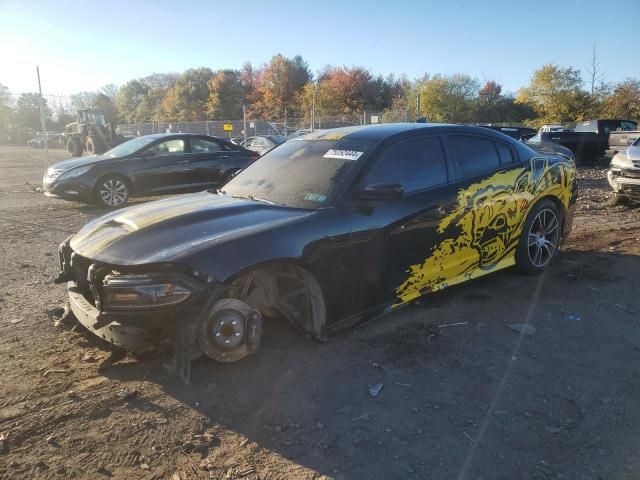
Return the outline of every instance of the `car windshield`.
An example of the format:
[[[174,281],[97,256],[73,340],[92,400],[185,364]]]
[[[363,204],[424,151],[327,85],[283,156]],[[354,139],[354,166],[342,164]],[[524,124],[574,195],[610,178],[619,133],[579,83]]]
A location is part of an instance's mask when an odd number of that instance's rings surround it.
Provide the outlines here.
[[[104,153],[104,155],[112,158],[124,156],[129,155],[137,151],[153,142],[156,138],[145,136],[132,139],[121,144]]]
[[[300,208],[319,208],[331,206],[352,178],[356,165],[374,146],[374,142],[345,140],[310,140],[302,139],[288,141],[271,151],[240,173],[222,188],[223,193],[235,196],[262,200],[282,205]]]

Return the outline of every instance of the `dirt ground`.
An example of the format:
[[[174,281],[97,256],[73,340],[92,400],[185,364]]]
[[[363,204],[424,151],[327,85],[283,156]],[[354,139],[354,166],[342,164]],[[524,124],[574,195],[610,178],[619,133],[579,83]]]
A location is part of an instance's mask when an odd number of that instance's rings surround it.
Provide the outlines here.
[[[579,206],[573,233],[554,266],[543,276],[532,278],[505,271],[447,290],[320,345],[297,335],[285,322],[267,323],[262,350],[239,363],[224,365],[205,359],[194,363],[191,386],[164,374],[160,355],[131,358],[101,369],[109,354],[96,340],[73,325],[54,326],[45,311],[65,302],[65,287],[51,283],[57,271],[57,245],[102,211],[93,207],[46,198],[36,191],[43,173],[43,151],[2,146],[0,156],[0,478],[165,479],[379,479],[640,479],[640,460],[640,208],[611,207],[603,168],[581,169]],[[526,321],[537,329],[534,335],[522,335],[505,326]],[[377,382],[385,385],[375,398],[366,391]],[[52,151],[53,159],[64,159],[65,151]],[[123,389],[136,394],[122,399]]]

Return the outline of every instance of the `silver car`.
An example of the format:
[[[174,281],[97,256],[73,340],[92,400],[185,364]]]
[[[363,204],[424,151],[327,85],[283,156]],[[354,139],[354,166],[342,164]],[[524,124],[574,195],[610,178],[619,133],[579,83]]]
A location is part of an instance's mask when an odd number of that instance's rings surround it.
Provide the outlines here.
[[[630,201],[640,201],[640,137],[625,150],[618,153],[612,158],[607,177],[610,184],[614,191],[615,198],[614,199],[616,204],[626,203]]]
[[[240,145],[244,147],[257,153],[262,156],[263,155],[277,146],[285,142],[288,138],[284,136],[278,135],[272,135],[270,136],[262,136],[248,137],[246,143],[241,141]]]

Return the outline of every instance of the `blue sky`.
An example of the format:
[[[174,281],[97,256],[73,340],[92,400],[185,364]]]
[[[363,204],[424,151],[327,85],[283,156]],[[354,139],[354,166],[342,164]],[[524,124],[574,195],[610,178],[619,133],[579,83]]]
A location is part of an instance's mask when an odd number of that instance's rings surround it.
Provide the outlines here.
[[[634,54],[640,22],[640,0],[623,3],[612,18],[613,7],[601,1],[442,1],[303,1],[208,1],[88,0],[80,1],[0,0],[0,82],[16,92],[37,90],[35,66],[40,65],[44,93],[67,94],[82,90],[94,90],[107,83],[122,84],[128,80],[157,72],[180,72],[191,67],[240,68],[245,61],[260,65],[277,53],[291,56],[301,53],[315,73],[327,64],[364,66],[376,74],[405,73],[412,79],[427,73],[468,73],[482,80],[495,79],[511,92],[526,84],[535,69],[550,61],[584,70],[589,63],[594,42],[607,81],[617,81],[629,76],[640,77],[640,67]]]

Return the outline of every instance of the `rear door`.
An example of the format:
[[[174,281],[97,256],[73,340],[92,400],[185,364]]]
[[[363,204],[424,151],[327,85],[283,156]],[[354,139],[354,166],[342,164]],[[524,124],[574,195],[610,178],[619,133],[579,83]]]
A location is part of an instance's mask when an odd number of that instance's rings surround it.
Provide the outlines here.
[[[510,144],[491,137],[464,133],[444,136],[448,150],[451,154],[454,177],[453,188],[458,192],[456,208],[446,222],[451,231],[444,236],[451,238],[456,251],[455,255],[448,254],[445,247],[438,250],[443,256],[441,263],[447,273],[448,283],[456,283],[485,273],[495,268],[513,264],[515,249],[530,197],[528,190],[530,177],[529,170],[517,159],[517,153]]]
[[[133,159],[135,163],[132,178],[135,195],[169,193],[182,190],[190,181],[190,176],[188,160],[186,153],[186,142],[184,137],[173,137],[155,143],[143,151],[151,156],[143,156]]]
[[[232,144],[208,137],[194,137],[190,137],[190,146],[191,152],[189,157],[191,176],[191,184],[194,189],[200,189],[214,187],[218,187],[224,184],[232,173],[245,167],[251,160],[249,156],[249,152]]]

